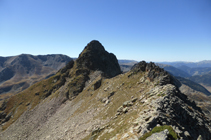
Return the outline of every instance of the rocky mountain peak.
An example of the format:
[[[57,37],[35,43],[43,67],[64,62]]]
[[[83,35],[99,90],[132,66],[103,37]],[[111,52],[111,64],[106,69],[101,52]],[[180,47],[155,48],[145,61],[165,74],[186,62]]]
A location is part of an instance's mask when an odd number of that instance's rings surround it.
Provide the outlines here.
[[[76,61],[77,65],[77,69],[86,69],[95,71],[97,70],[101,71],[108,77],[113,77],[121,73],[120,67],[117,60],[116,56],[114,54],[110,53],[107,52],[99,41],[94,40],[87,44],[87,45],[81,53]]]
[[[90,43],[89,42],[85,48],[85,50],[96,51],[105,51],[104,47],[102,45],[99,41],[95,40],[92,40]]]
[[[69,77],[70,77],[74,80],[70,80],[68,90],[66,93],[68,99],[72,99],[76,97],[77,95],[83,91],[83,89],[98,77],[102,77],[100,76],[111,78],[121,73],[121,70],[116,57],[114,54],[110,53],[107,52],[99,41],[94,40],[87,44],[87,45],[81,53],[78,58],[74,63],[72,72],[69,73]],[[101,82],[101,79],[99,82],[97,87],[99,87]]]
[[[171,78],[174,78],[169,75],[171,74],[168,74],[163,68],[159,68],[161,67],[154,65],[156,64],[152,62],[148,63],[144,62],[146,61],[142,61],[136,64],[132,67],[132,71],[133,73],[144,72],[148,72],[147,76],[150,81],[155,81],[155,80],[159,82],[159,85],[170,84],[171,84],[175,83],[174,79]]]

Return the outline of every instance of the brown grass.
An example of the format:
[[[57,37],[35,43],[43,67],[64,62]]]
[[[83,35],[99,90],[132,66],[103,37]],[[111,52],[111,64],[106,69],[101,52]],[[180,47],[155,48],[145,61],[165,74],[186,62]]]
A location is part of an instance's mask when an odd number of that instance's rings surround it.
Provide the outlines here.
[[[148,91],[150,86],[153,87],[155,86],[148,83],[144,83],[140,84],[139,81],[140,79],[143,75],[143,73],[138,73],[134,75],[133,75],[129,72],[123,75],[119,75],[111,79],[104,79],[101,88],[95,91],[91,90],[91,85],[87,90],[83,92],[76,98],[76,102],[82,99],[84,100],[84,101],[81,106],[75,113],[79,114],[85,111],[90,107],[95,108],[99,108],[103,109],[99,111],[99,114],[93,119],[101,119],[106,120],[109,118],[114,118],[118,108],[123,105],[123,102],[130,100],[132,95],[135,99],[135,97],[139,97]],[[100,136],[100,139],[109,139],[113,137],[117,134],[122,134],[126,131],[127,131],[133,121],[138,117],[138,112],[142,110],[147,108],[147,106],[142,106],[142,104],[137,101],[134,103],[138,106],[136,109],[132,109],[135,105],[131,107],[129,107],[130,111],[125,114],[120,115],[115,119],[111,119],[108,124],[105,124],[110,127],[108,129],[114,128],[112,132],[108,133],[100,132],[97,137]],[[105,104],[101,102],[101,98],[102,99],[108,96],[110,92],[115,92],[115,94],[111,97],[110,98],[111,101],[106,107]],[[92,135],[90,135],[83,139],[88,140],[91,136]],[[131,75],[129,78],[128,79],[128,75]],[[140,93],[140,88],[142,88],[141,92]],[[103,90],[106,89],[108,90]]]

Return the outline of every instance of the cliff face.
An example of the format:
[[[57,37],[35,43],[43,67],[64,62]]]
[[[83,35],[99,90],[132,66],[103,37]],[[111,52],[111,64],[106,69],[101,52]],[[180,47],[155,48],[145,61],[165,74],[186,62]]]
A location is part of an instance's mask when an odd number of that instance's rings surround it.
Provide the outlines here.
[[[134,66],[131,71],[121,74],[117,61],[114,55],[107,52],[98,41],[91,41],[85,48],[76,61],[72,61],[55,75],[46,80],[34,85],[27,90],[13,97],[1,107],[1,125],[3,130],[0,134],[0,137],[4,139],[38,139],[42,140],[47,139],[65,139],[80,140],[78,139],[90,140],[99,139],[126,140],[130,139],[139,140],[147,138],[152,139],[157,136],[170,139],[176,139],[195,140],[200,137],[204,140],[211,140],[211,121],[207,118],[196,104],[188,99],[187,96],[179,91],[180,82],[153,63],[147,63],[143,61]],[[154,135],[150,136],[153,132]]]

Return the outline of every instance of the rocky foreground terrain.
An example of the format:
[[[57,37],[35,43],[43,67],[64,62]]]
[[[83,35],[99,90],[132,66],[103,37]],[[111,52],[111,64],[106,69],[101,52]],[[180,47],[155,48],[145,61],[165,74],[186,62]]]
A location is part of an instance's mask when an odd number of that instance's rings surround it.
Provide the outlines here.
[[[27,89],[4,102],[0,108],[0,122],[1,126],[0,139],[3,140],[63,140],[102,140],[106,139],[115,140],[155,140],[158,138],[162,140],[170,139],[173,140],[211,140],[211,121],[195,103],[179,90],[181,83],[162,69],[153,63],[140,62],[133,67],[129,72],[122,74],[117,59],[112,53],[108,53],[99,41],[91,41],[80,54],[77,60],[70,62],[53,76],[47,79],[37,83]]]

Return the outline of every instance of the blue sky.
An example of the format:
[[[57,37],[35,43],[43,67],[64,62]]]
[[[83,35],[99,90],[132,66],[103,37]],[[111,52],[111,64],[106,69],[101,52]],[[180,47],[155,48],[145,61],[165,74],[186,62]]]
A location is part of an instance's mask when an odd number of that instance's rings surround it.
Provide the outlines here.
[[[151,61],[192,61],[211,60],[211,0],[88,0],[0,0],[0,56],[10,56],[24,53],[36,55],[41,54],[65,54],[71,57],[77,57],[86,45],[92,40],[99,40],[108,52],[114,53],[118,59],[127,59]]]

